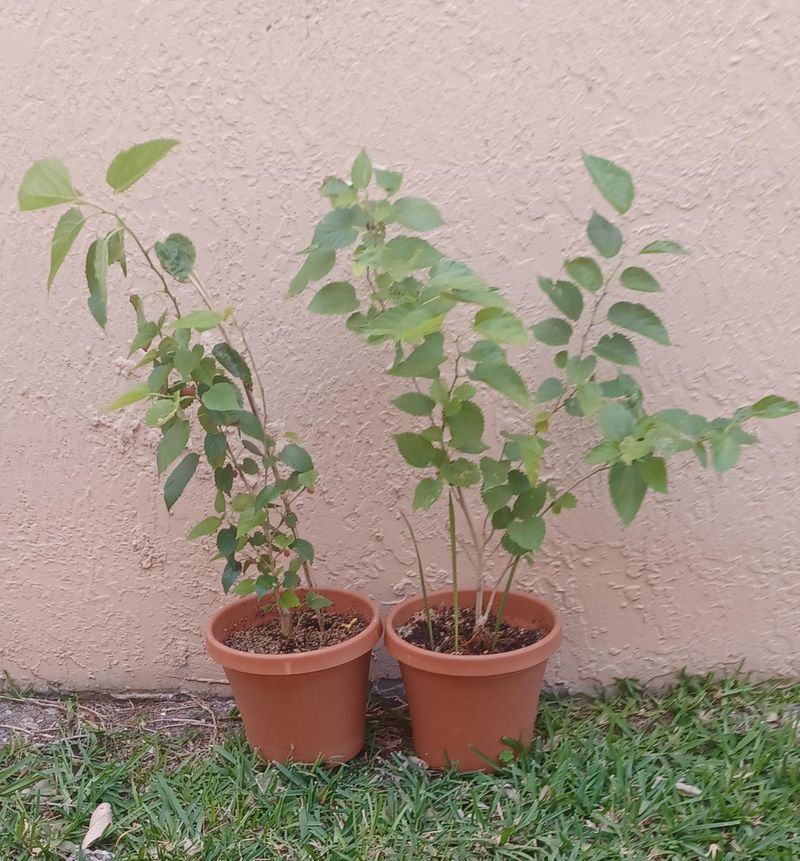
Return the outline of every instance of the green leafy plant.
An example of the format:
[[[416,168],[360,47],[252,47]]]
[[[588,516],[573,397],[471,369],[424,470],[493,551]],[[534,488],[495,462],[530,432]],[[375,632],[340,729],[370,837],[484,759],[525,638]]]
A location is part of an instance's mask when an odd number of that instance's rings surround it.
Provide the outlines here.
[[[318,476],[310,456],[291,432],[282,444],[267,431],[266,393],[244,331],[232,308],[218,308],[196,269],[196,249],[189,238],[176,232],[148,246],[120,212],[118,196],[129,189],[177,145],[176,140],[162,139],[139,144],[118,154],[107,168],[106,181],[113,195],[110,203],[96,202],[74,188],[67,166],[55,159],[38,160],[27,172],[19,190],[19,209],[34,210],[56,206],[68,207],[58,220],[52,239],[48,289],[78,237],[91,233],[85,264],[89,311],[102,328],[107,324],[110,276],[116,265],[124,279],[128,273],[127,244],[131,244],[160,289],[143,296],[132,294],[128,298],[135,314],[135,332],[128,354],[142,374],[142,381],[117,397],[107,408],[108,412],[136,404],[144,410],[144,422],[161,433],[156,455],[158,475],[168,473],[163,490],[166,507],[172,510],[204,459],[214,478],[213,510],[187,533],[190,540],[214,535],[219,559],[223,561],[222,588],[240,595],[254,594],[278,610],[283,635],[292,635],[292,610],[304,604],[315,610],[322,625],[321,609],[331,602],[315,592],[310,566],[315,554],[311,543],[300,536],[294,504],[300,495],[313,491]],[[211,346],[210,334],[216,333],[218,341]],[[185,301],[199,305],[187,310]],[[306,591],[297,591],[304,579]]]
[[[634,520],[648,492],[667,493],[667,459],[685,453],[723,473],[737,464],[742,447],[757,440],[742,427],[750,419],[780,417],[798,411],[798,403],[770,395],[726,418],[707,419],[678,408],[647,412],[643,392],[633,373],[639,364],[635,336],[669,346],[669,336],[659,316],[636,299],[662,291],[658,279],[640,264],[651,254],[687,254],[680,244],[657,238],[629,255],[621,226],[595,210],[587,222],[587,238],[596,253],[564,261],[565,279],[538,278],[538,285],[558,313],[528,327],[505,298],[464,263],[450,259],[420,235],[443,224],[437,208],[420,197],[399,195],[403,177],[397,172],[375,169],[363,150],[353,164],[350,179],[327,178],[320,189],[332,207],[316,226],[301,269],[290,284],[289,295],[297,295],[330,274],[338,262],[348,269],[346,280],[333,280],[318,288],[308,307],[314,313],[340,316],[367,345],[387,345],[394,358],[386,373],[410,386],[393,403],[414,424],[394,434],[400,456],[421,475],[413,496],[412,509],[423,512],[443,503],[450,549],[456,653],[475,644],[461,642],[459,619],[460,563],[464,557],[473,570],[477,591],[474,640],[495,637],[520,559],[531,560],[545,538],[545,518],[577,506],[576,489],[592,476],[606,472],[611,500],[624,525]],[[589,470],[566,488],[546,466],[546,452],[557,432],[574,435],[574,427],[555,423],[565,415],[586,420],[597,436],[585,456]],[[626,215],[635,198],[631,175],[610,161],[586,154],[582,158],[592,180],[618,218]],[[552,372],[530,387],[507,353],[511,347],[520,355],[532,339],[554,349]],[[486,399],[491,390],[520,409],[516,429],[503,429],[491,448],[486,441]],[[503,555],[500,576],[487,583],[489,563],[498,554]],[[500,597],[494,632],[486,629],[498,593]],[[423,567],[412,528],[423,591],[426,595]]]

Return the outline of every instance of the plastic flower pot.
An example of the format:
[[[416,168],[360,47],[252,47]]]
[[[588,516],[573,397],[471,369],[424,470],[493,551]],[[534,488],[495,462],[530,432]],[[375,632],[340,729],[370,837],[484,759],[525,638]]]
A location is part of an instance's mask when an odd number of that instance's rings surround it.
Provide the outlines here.
[[[254,596],[243,599],[221,609],[211,619],[206,630],[206,644],[210,656],[223,667],[242,718],[247,738],[252,747],[266,760],[310,763],[320,760],[333,764],[350,760],[362,750],[365,739],[365,725],[371,651],[381,637],[382,626],[377,605],[369,599],[351,592],[325,588],[315,590],[333,601],[330,610],[337,612],[357,612],[369,622],[364,630],[346,641],[310,652],[275,655],[249,653],[230,648],[223,643],[232,631],[259,624],[274,614],[259,614],[260,603]]]
[[[506,653],[472,656],[436,653],[408,643],[396,631],[424,606],[421,596],[410,599],[395,607],[386,620],[385,646],[399,662],[408,700],[416,754],[431,767],[443,769],[456,765],[459,771],[491,770],[502,764],[501,756],[512,755],[532,740],[546,663],[559,647],[562,635],[559,618],[554,608],[544,601],[525,594],[511,592],[508,596],[504,620],[515,626],[542,629],[544,637],[534,644]],[[452,591],[429,593],[430,605],[452,607]],[[460,607],[474,606],[475,590],[459,591]]]

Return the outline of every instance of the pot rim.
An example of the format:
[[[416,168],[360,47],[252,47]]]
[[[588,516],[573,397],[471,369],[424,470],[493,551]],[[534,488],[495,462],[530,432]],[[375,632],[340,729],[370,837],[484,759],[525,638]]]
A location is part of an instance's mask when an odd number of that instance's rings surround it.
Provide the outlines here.
[[[366,628],[354,636],[340,643],[305,652],[277,654],[263,654],[244,652],[225,645],[215,634],[214,629],[226,622],[232,624],[244,614],[259,600],[254,596],[249,596],[233,602],[217,610],[210,618],[205,629],[205,641],[208,652],[212,659],[228,670],[260,675],[295,675],[323,670],[352,661],[371,651],[381,638],[383,627],[378,606],[372,599],[351,591],[332,588],[319,588],[314,591],[333,600],[333,609],[351,607],[362,613],[369,620]],[[304,594],[308,589],[298,589],[297,593]]]
[[[392,609],[385,622],[385,648],[401,664],[432,673],[455,676],[479,676],[502,675],[520,671],[545,662],[558,650],[562,639],[562,628],[558,612],[549,602],[522,592],[513,591],[508,594],[516,602],[523,602],[544,611],[544,615],[549,617],[550,629],[542,639],[535,643],[512,651],[488,655],[456,655],[433,652],[410,643],[402,638],[396,631],[397,616],[409,611],[409,605],[413,606],[412,613],[423,607],[423,599],[421,595],[408,599]],[[452,590],[442,590],[428,593],[428,601],[432,604],[438,603],[452,606]],[[476,589],[462,589],[457,593],[467,601],[475,596]]]

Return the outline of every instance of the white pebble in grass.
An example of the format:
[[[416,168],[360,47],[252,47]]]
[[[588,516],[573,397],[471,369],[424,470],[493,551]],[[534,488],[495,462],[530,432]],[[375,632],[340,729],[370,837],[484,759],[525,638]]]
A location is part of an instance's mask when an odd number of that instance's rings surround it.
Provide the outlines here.
[[[681,794],[688,797],[697,797],[701,795],[702,791],[699,787],[679,781],[675,785],[675,789]]]

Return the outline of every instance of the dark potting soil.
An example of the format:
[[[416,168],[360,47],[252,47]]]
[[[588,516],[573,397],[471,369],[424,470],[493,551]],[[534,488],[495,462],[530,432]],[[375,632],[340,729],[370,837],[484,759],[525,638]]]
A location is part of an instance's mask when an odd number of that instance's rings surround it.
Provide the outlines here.
[[[464,607],[459,612],[459,655],[484,655],[510,652],[536,643],[546,635],[541,629],[521,628],[501,622],[497,638],[493,637],[497,617],[490,615],[485,626],[475,632],[475,609]],[[452,607],[432,607],[430,612],[433,631],[433,644],[432,648],[424,609],[415,613],[408,622],[397,629],[397,633],[406,641],[425,650],[454,655],[454,620]]]
[[[279,621],[275,618],[269,618],[257,625],[232,632],[225,641],[225,645],[238,650],[252,653],[278,655],[313,651],[320,648],[335,645],[348,640],[368,627],[366,619],[356,613],[323,612],[324,630],[321,631],[315,613],[307,608],[293,613],[294,632],[292,640],[286,638],[280,633]]]

